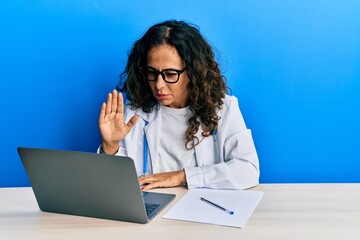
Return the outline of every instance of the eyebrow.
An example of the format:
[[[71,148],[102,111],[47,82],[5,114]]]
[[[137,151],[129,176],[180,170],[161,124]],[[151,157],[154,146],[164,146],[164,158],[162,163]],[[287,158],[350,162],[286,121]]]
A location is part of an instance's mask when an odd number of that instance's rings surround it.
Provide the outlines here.
[[[155,68],[150,66],[146,66],[146,68],[160,72],[166,70],[174,70],[178,71],[182,69],[180,68],[167,68],[163,69],[160,71]]]

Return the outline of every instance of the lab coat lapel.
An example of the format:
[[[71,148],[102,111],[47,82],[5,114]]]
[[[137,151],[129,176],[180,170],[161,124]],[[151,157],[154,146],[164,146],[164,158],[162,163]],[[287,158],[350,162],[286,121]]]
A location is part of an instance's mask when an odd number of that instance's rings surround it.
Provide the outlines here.
[[[217,139],[217,135],[206,137],[201,136],[203,132],[200,126],[198,133],[197,131],[196,136],[199,140],[201,142],[196,146],[195,147],[195,151],[197,164],[198,166],[202,166],[206,165],[210,163],[218,162],[219,158]]]
[[[156,164],[156,160],[158,157],[158,152],[160,137],[161,122],[161,108],[157,109],[159,110],[153,110],[153,112],[151,113],[144,113],[141,111],[139,111],[139,116],[145,120],[143,121],[147,121],[149,123],[143,128],[145,129],[145,133],[148,145],[148,174],[152,174],[156,171],[157,167]]]

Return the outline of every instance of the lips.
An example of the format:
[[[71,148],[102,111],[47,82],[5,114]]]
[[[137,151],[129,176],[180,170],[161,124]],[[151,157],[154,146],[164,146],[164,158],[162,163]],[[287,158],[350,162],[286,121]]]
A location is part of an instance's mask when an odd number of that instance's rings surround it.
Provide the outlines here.
[[[165,98],[169,96],[169,94],[157,94],[157,96],[160,100],[161,99]]]

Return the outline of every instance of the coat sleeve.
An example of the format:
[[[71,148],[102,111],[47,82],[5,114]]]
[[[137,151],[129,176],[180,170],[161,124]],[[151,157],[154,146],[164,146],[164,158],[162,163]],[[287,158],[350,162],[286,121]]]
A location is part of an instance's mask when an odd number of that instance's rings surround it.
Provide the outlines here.
[[[217,145],[219,154],[215,162],[208,162],[205,165],[197,167],[185,168],[188,189],[206,187],[204,188],[227,189],[246,189],[258,185],[260,172],[259,169],[259,163],[257,154],[250,129],[247,129],[238,105],[237,98],[228,96],[221,112],[221,123],[219,122]]]

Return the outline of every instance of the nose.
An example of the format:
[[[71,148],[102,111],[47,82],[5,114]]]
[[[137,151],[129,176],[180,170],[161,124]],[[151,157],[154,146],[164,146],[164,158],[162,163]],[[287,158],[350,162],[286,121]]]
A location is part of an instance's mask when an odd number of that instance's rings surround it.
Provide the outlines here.
[[[159,74],[156,80],[156,88],[159,89],[164,88],[162,87],[166,86],[166,83],[163,78],[161,74]]]

